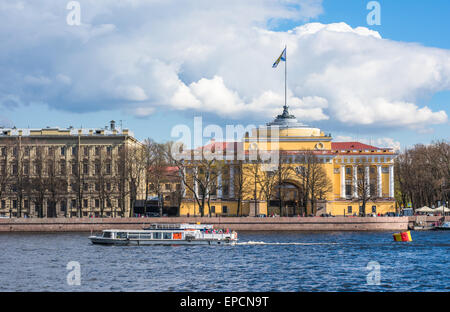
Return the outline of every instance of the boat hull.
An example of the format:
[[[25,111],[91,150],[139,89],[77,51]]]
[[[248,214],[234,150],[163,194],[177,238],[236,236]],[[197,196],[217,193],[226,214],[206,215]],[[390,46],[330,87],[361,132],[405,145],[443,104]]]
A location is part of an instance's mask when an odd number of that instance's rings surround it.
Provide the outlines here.
[[[450,227],[447,227],[437,226],[432,229],[434,230],[440,230],[438,231],[443,230],[450,230]]]
[[[137,246],[144,245],[232,245],[236,244],[237,240],[184,240],[156,240],[134,239],[114,239],[95,236],[88,237],[93,244],[108,245],[133,245]]]

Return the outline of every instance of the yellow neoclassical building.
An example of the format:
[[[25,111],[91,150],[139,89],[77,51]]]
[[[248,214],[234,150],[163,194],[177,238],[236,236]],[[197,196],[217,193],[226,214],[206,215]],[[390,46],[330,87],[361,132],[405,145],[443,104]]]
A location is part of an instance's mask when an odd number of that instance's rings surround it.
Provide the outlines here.
[[[298,122],[285,106],[282,114],[266,125],[254,129],[245,135],[241,142],[213,142],[202,149],[205,157],[206,153],[224,156],[215,161],[196,159],[189,160],[183,169],[181,186],[183,195],[180,207],[180,215],[185,216],[203,215],[222,216],[230,216],[281,215],[285,216],[330,214],[336,216],[352,215],[383,214],[396,211],[394,196],[394,159],[396,155],[392,149],[376,147],[357,142],[332,142],[331,134],[327,134],[317,128],[309,127]]]

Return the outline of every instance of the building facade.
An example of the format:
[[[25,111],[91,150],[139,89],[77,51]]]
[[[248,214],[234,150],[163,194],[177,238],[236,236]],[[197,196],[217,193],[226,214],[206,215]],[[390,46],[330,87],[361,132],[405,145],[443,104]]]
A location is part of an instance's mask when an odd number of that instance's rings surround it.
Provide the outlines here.
[[[180,215],[201,215],[203,210],[204,215],[224,216],[287,215],[313,215],[330,214],[335,216],[354,215],[383,214],[396,211],[394,195],[394,161],[396,154],[391,148],[381,148],[357,142],[332,142],[332,137],[319,129],[306,126],[297,122],[294,116],[290,114],[285,106],[283,113],[265,126],[254,129],[239,142],[230,143],[214,142],[202,148],[202,153],[215,154],[222,157],[211,166],[211,162],[190,157],[181,168],[183,199],[180,208]]]
[[[136,193],[137,199],[143,199],[146,185],[138,185],[134,190],[129,182],[134,167],[132,160],[134,153],[142,147],[129,130],[116,128],[113,120],[109,126],[102,129],[47,128],[43,129],[0,129],[0,215],[15,217],[72,217],[129,216],[132,203],[131,197]]]

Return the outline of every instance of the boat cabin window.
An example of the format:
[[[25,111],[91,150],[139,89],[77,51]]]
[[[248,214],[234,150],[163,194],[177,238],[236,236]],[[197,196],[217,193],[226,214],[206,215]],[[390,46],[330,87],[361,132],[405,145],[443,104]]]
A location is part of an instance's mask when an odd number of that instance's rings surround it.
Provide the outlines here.
[[[163,239],[172,239],[172,233],[170,232],[164,232],[163,235]]]
[[[116,234],[116,238],[127,238],[127,233],[125,232],[117,232]]]
[[[161,239],[161,232],[153,232],[153,239]]]
[[[103,237],[106,238],[111,238],[112,237],[112,233],[110,232],[103,232]]]

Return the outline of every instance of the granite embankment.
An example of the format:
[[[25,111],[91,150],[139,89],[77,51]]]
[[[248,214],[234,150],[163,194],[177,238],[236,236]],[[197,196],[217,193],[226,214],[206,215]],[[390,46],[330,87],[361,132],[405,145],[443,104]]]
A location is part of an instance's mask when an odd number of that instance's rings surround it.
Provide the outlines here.
[[[105,229],[140,229],[152,223],[193,223],[212,224],[217,228],[228,228],[239,231],[397,231],[406,230],[411,223],[415,221],[415,217],[330,217],[326,218],[322,217],[285,217],[267,218],[245,217],[165,217],[161,218],[46,218],[42,219],[38,218],[8,218],[0,219],[0,232],[82,232],[99,231]],[[427,217],[427,222],[436,222],[440,217]]]

